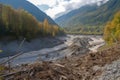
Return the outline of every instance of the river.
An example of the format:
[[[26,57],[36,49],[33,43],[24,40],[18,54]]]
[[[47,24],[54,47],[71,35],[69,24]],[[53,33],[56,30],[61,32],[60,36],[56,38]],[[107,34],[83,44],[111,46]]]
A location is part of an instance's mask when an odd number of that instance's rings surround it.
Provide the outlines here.
[[[77,38],[79,38],[86,37],[92,39],[89,41],[90,47],[88,48],[90,51],[91,52],[97,52],[97,49],[101,46],[105,44],[104,41],[101,36],[93,36],[77,35],[67,35],[67,37],[64,37],[65,41],[63,44],[60,44],[51,48],[45,48],[37,51],[33,51],[25,53],[21,55],[10,61],[11,63],[11,65],[18,65],[22,64],[31,63],[38,61],[49,61],[58,59],[62,58],[66,56],[70,56],[72,54],[71,50],[66,49],[73,44],[73,40]],[[1,60],[0,58],[0,62],[2,62],[8,59],[9,58],[2,58]],[[12,58],[11,56],[10,58]]]

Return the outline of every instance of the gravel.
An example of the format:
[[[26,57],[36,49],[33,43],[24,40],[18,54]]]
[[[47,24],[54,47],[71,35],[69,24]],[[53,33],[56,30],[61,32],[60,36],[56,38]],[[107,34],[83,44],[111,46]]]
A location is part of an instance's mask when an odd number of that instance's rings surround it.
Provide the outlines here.
[[[109,64],[105,65],[102,69],[103,71],[102,75],[97,77],[98,78],[94,80],[120,80],[120,59],[116,61],[115,61],[112,63],[108,65]]]

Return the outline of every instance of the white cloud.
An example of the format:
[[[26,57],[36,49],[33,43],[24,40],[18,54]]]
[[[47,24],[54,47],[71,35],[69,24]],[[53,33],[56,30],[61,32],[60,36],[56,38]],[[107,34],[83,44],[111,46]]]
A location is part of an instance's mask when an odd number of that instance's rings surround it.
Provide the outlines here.
[[[50,7],[54,6],[56,4],[56,0],[27,0],[29,1],[37,6],[38,5],[43,5],[44,4],[49,6]]]
[[[98,3],[96,4],[100,5],[100,1],[104,1],[102,2],[105,3],[107,1],[109,0],[27,0],[29,1],[36,5],[36,6],[41,5],[47,5],[50,7],[48,9],[44,11],[45,13],[54,19],[54,17],[55,19],[57,15],[58,17],[58,14],[63,13],[61,14],[66,13],[70,11],[78,8],[86,4]]]
[[[58,6],[51,8],[47,9],[49,10],[44,11],[53,18],[55,18],[56,13],[57,14],[65,11],[65,9],[62,5],[58,5]]]

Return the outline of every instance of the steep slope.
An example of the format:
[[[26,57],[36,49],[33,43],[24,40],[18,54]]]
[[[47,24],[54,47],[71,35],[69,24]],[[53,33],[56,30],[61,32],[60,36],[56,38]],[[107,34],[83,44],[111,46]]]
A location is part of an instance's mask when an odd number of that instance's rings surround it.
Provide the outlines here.
[[[74,10],[65,15],[64,15],[60,17],[55,20],[60,26],[67,27],[72,27],[72,29],[78,27],[78,29],[81,27],[86,26],[90,26],[90,27],[94,26],[98,26],[96,27],[104,25],[106,22],[112,19],[114,14],[119,10],[120,10],[120,6],[119,3],[120,5],[120,0],[109,0],[108,2],[98,7],[99,6],[93,5],[88,5],[80,8],[76,10]]]
[[[45,21],[43,20],[46,19],[50,22],[48,23],[55,24],[56,24],[52,19],[43,12],[40,10],[35,6],[31,3],[26,0],[0,0],[0,3],[7,4],[17,9],[22,8],[29,12],[30,13],[34,16],[41,22]]]
[[[8,36],[13,36],[17,38],[24,37],[27,39],[31,39],[39,36],[55,36],[57,32],[58,34],[60,30],[60,28],[58,26],[49,24],[47,19],[46,18],[42,24],[42,22],[38,22],[35,17],[34,17],[29,13],[22,9],[18,9],[16,10],[9,6],[8,6],[1,4],[0,5],[0,38]]]
[[[64,15],[59,17],[56,19],[55,20],[57,23],[63,27],[68,27],[66,26],[70,23],[69,22],[75,23],[74,24],[78,22],[72,21],[74,17],[75,19],[76,15],[80,15],[81,17],[87,13],[88,12],[89,12],[93,11],[97,9],[97,5],[89,6],[91,5],[87,5],[85,6],[84,6],[78,9],[72,11],[67,14]],[[78,17],[77,16],[77,18],[78,18]]]

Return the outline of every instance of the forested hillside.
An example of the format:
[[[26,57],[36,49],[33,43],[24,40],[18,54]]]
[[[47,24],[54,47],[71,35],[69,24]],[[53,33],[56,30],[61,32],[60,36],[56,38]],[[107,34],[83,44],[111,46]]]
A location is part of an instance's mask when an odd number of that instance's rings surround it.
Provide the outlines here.
[[[52,19],[38,8],[34,5],[28,1],[26,0],[0,0],[0,3],[4,4],[9,5],[16,9],[23,9],[27,11],[35,17],[37,17],[35,18],[41,22],[43,22],[45,18],[46,19],[47,19],[50,24],[56,24]]]
[[[49,24],[48,20],[46,18],[42,24],[42,22],[38,22],[36,18],[31,15],[31,14],[26,11],[22,9],[20,9],[16,10],[10,7],[11,6],[5,6],[7,5],[0,4],[0,36],[1,38],[6,36],[10,36],[14,37],[18,39],[22,37],[24,37],[28,39],[28,40],[38,36],[54,36],[60,33],[61,31],[59,27],[58,26]]]
[[[103,33],[103,28],[106,23],[106,22],[110,21],[113,17],[113,16],[116,12],[120,10],[120,0],[110,0],[106,3],[101,5],[102,6],[98,6],[95,4],[91,5],[87,5],[80,8],[72,11],[60,17],[55,20],[60,26],[65,27],[66,30],[72,32],[76,32],[85,33],[83,32],[87,33],[85,32],[89,33],[87,32],[91,33],[95,32],[96,33]]]
[[[120,11],[118,12],[114,15],[114,16],[113,20],[107,23],[105,27],[104,34],[104,38],[109,44],[114,42],[118,42],[116,43],[120,42]]]

